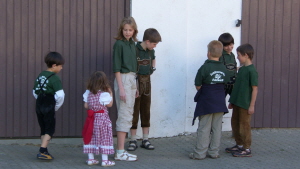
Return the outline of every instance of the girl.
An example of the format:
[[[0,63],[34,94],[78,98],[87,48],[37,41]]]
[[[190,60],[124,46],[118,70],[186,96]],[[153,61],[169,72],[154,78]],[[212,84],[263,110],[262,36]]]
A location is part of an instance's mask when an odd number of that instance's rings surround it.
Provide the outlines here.
[[[83,95],[84,101],[84,106],[88,111],[88,116],[84,125],[84,128],[82,133],[84,142],[83,151],[84,153],[88,153],[88,157],[87,164],[90,165],[98,164],[100,162],[94,158],[94,154],[102,154],[102,166],[114,166],[116,162],[108,160],[108,154],[114,154],[112,128],[111,122],[108,114],[107,107],[111,107],[113,103],[112,92],[107,79],[105,73],[101,71],[95,71],[91,76],[88,82],[86,91]]]
[[[115,160],[133,161],[137,161],[137,156],[129,153],[124,150],[124,146],[126,134],[130,129],[132,125],[133,113],[135,99],[138,95],[136,84],[137,61],[135,45],[134,41],[137,41],[136,36],[138,32],[136,24],[134,18],[130,17],[125,17],[122,21],[119,27],[117,37],[115,37],[116,41],[113,48],[113,69],[116,78],[114,82],[114,87],[118,112],[118,118],[116,122],[117,140],[117,148],[115,156]]]

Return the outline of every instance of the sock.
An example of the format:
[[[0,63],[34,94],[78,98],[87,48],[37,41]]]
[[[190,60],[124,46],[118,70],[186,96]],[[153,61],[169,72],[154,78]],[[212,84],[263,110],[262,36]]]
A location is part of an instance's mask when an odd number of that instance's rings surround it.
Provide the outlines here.
[[[242,148],[244,146],[242,145],[238,145],[239,148]]]
[[[42,147],[40,147],[40,151],[39,149],[40,153],[43,153],[48,152],[47,147],[46,148]]]
[[[143,134],[143,140],[148,140],[148,138],[149,134]]]
[[[244,149],[249,152],[250,151],[249,147],[248,149]]]
[[[122,154],[124,152],[124,148],[123,150],[116,150],[118,154]]]
[[[90,159],[94,159],[94,154],[92,153],[88,153],[88,158]]]
[[[137,140],[136,137],[138,136],[134,135],[131,135],[131,141],[136,141]]]
[[[107,161],[108,159],[108,155],[106,154],[102,154],[102,161]]]

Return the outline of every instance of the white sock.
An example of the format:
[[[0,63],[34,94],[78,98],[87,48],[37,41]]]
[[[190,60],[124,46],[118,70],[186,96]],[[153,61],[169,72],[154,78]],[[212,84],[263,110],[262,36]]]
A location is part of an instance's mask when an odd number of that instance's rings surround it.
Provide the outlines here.
[[[122,154],[124,152],[124,148],[123,150],[116,150],[118,154]]]
[[[92,153],[88,153],[88,158],[90,159],[94,159],[94,154]]]
[[[133,141],[137,140],[136,137],[138,136],[134,135],[131,135],[131,141]]]
[[[148,140],[148,138],[149,134],[143,134],[143,140]]]
[[[244,146],[242,145],[238,145],[239,148],[242,148]]]
[[[102,154],[102,161],[107,161],[108,159],[108,155],[106,154]]]

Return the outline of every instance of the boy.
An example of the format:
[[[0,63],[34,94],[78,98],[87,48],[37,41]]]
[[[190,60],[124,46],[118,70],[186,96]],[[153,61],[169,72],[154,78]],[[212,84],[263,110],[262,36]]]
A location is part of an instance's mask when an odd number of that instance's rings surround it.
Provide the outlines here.
[[[243,66],[239,69],[239,71],[237,75],[236,82],[229,100],[230,103],[228,107],[229,109],[233,108],[232,121],[231,119],[232,129],[235,137],[236,145],[230,148],[225,148],[226,152],[231,153],[236,157],[250,157],[252,156],[250,148],[251,144],[251,128],[250,124],[251,120],[251,116],[254,112],[254,108],[258,90],[257,85],[258,87],[258,74],[252,62],[253,57],[254,53],[253,47],[249,44],[245,44],[237,47],[238,59]]]
[[[235,56],[232,52],[234,45],[234,39],[231,34],[228,33],[224,33],[220,35],[218,39],[223,45],[223,52],[221,58],[220,56],[220,61],[223,62],[227,70],[227,73],[230,79],[230,80],[225,86],[225,97],[226,97],[228,93],[230,95],[232,91],[232,90],[235,80],[237,69],[237,63],[235,57]]]
[[[150,75],[156,70],[155,66],[156,64],[155,55],[155,51],[153,50],[160,41],[161,43],[161,37],[158,31],[154,28],[150,28],[144,31],[143,42],[137,42],[136,46],[138,65],[138,73],[137,71],[138,76],[139,96],[135,100],[134,111],[132,125],[130,132],[131,132],[131,141],[129,142],[128,151],[132,151],[136,150],[137,146],[137,139],[136,134],[137,130],[137,126],[139,118],[139,113],[141,116],[141,125],[143,133],[143,140],[141,146],[142,147],[148,150],[153,150],[154,146],[150,143],[148,139],[150,123],[150,116],[151,94],[151,84]]]
[[[37,159],[52,160],[53,156],[48,152],[47,146],[55,131],[55,113],[62,105],[64,101],[64,97],[65,95],[63,90],[61,81],[56,74],[60,72],[65,61],[63,57],[59,53],[55,52],[51,52],[46,55],[45,60],[44,60],[48,68],[47,70],[41,72],[35,81],[33,89],[33,94],[36,99],[36,112],[38,121],[41,131],[41,146],[37,155]]]
[[[196,146],[193,153],[189,155],[190,158],[200,160],[205,158],[207,152],[209,157],[214,159],[219,158],[219,149],[221,136],[222,126],[222,119],[224,112],[228,112],[226,106],[225,99],[224,84],[228,82],[228,77],[226,73],[227,72],[223,62],[219,61],[219,58],[222,54],[223,46],[221,42],[215,40],[208,43],[208,51],[207,56],[208,58],[203,65],[199,69],[195,79],[195,86],[198,91],[194,99],[197,103],[194,115],[193,124],[196,117],[199,117],[199,122],[197,132],[197,139]]]

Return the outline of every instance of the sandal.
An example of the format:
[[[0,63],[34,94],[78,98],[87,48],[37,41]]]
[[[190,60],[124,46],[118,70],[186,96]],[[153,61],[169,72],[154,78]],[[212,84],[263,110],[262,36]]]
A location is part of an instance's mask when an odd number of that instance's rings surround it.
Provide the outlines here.
[[[95,159],[90,159],[86,161],[87,165],[92,165],[99,164],[99,161]]]
[[[227,148],[224,150],[228,153],[231,153],[238,152],[241,148],[240,149],[238,145],[235,145],[235,146],[228,148]]]
[[[142,143],[141,147],[146,149],[149,150],[154,150],[154,146],[150,144],[152,143],[149,142],[149,140],[143,140]]]
[[[137,143],[137,141],[135,140],[133,141],[129,141],[129,145],[127,149],[129,151],[134,151],[138,148]]]
[[[103,159],[101,166],[104,167],[114,166],[115,164],[115,162],[114,161],[104,160]]]

